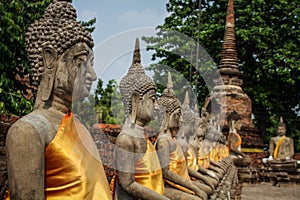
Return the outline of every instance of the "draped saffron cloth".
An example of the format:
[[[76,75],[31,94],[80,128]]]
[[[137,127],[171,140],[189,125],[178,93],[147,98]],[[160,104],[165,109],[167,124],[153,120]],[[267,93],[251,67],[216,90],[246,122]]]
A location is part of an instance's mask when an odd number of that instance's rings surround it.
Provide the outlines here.
[[[188,167],[189,167],[194,170],[197,171],[198,171],[199,167],[198,166],[197,160],[197,156],[195,151],[193,147],[191,146],[190,145],[187,151],[187,163]]]
[[[198,153],[197,151],[198,155],[198,165],[203,167],[207,169],[209,166],[210,165],[209,160],[209,153],[207,147],[202,143],[204,142],[200,143]]]
[[[235,133],[232,134],[236,134],[234,135],[238,137],[236,144],[235,142],[235,145],[238,150],[241,144],[242,144],[242,140],[239,134]],[[230,137],[228,137],[228,144],[229,154],[231,150],[230,151],[230,146],[231,140],[230,142]]]
[[[160,164],[155,148],[152,144],[147,138],[147,150],[144,156],[139,160],[135,162],[135,181],[140,184],[160,194],[164,194],[164,183],[162,175],[162,172]]]
[[[274,159],[277,159],[278,154],[280,147],[285,139],[286,137],[284,134],[279,140],[276,145],[274,152],[274,156],[273,154]]]
[[[170,152],[169,163],[169,170],[175,173],[180,176],[184,179],[190,181],[191,181],[190,176],[189,178],[188,171],[186,161],[186,160],[182,151],[175,137],[174,140],[175,144],[176,142],[176,150],[171,153]],[[182,186],[165,179],[166,182],[172,186],[182,191],[187,192],[191,194],[195,194],[194,192]]]
[[[213,144],[211,144],[211,148],[209,156],[210,156],[210,160],[218,162],[216,161],[219,161],[219,148],[216,144],[216,146],[213,146]]]
[[[112,197],[102,164],[98,154],[98,151],[88,131],[77,119],[73,118],[72,111],[64,116],[56,135],[49,145],[46,147],[45,158],[45,196],[47,200],[100,200],[111,200]]]
[[[225,158],[229,156],[229,150],[227,146],[223,145],[221,145],[220,148],[220,158],[218,159],[223,160],[221,159]]]

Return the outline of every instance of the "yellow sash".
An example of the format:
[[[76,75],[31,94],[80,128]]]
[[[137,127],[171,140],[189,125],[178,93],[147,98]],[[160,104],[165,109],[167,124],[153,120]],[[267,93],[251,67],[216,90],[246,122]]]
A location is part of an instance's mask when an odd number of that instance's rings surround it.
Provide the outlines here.
[[[213,147],[212,146],[211,144],[212,149],[211,147],[210,156],[210,160],[217,161],[215,162],[219,161],[219,148],[217,146]]]
[[[164,185],[160,163],[155,149],[151,142],[147,139],[147,150],[144,156],[139,160],[135,163],[135,181],[140,184],[150,189],[155,191],[160,194],[164,194]]]
[[[280,147],[285,139],[286,137],[284,134],[279,140],[276,145],[274,152],[274,159],[277,159],[278,154]]]
[[[176,139],[174,137],[174,140],[176,144],[176,149],[174,152],[170,153],[169,161],[170,163],[169,169],[186,180],[191,181],[191,180],[188,174],[188,171],[185,158],[179,145]],[[167,183],[176,188],[182,191],[194,194],[194,192],[184,187],[172,182],[168,180],[165,180]]]
[[[238,138],[238,139],[235,145],[237,149],[242,143],[242,140],[239,134],[238,133],[234,133]],[[229,154],[231,150],[230,149],[230,144],[231,140],[230,142],[230,137],[228,137],[228,144]]]
[[[220,148],[220,160],[222,160],[222,159],[227,157],[228,155],[229,157],[229,151],[227,146],[223,145],[221,145]]]
[[[236,148],[237,148],[242,144],[242,140],[239,134],[236,134],[238,138],[238,141],[236,143]]]
[[[45,195],[47,200],[100,200],[111,200],[112,198],[105,173],[100,159],[98,153],[98,151],[87,129],[76,119],[74,119],[72,113],[68,113],[63,118],[57,133],[53,140],[51,142],[46,148],[45,157]]]
[[[202,144],[201,142],[200,147],[198,151],[198,165],[199,165],[207,169],[209,166],[210,165],[209,160],[209,154],[207,149],[203,143]]]
[[[77,120],[73,118],[73,114],[71,112],[69,116],[68,113],[63,119],[59,129],[55,137],[46,149],[46,187],[45,192],[48,199],[62,200],[69,199],[112,199],[105,173],[100,159],[98,153],[98,151],[89,133],[83,125]]]
[[[188,167],[189,167],[194,170],[197,171],[198,171],[199,167],[198,168],[196,153],[193,147],[191,146],[190,145],[187,151],[187,163]]]

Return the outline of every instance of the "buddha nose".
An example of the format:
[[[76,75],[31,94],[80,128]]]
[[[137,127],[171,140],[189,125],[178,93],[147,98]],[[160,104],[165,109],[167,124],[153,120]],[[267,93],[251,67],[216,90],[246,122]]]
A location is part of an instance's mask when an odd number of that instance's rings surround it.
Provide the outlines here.
[[[97,76],[95,71],[92,65],[89,69],[89,75],[91,80],[94,81],[97,79]]]
[[[181,114],[180,116],[179,121],[181,124],[183,122],[183,118]]]

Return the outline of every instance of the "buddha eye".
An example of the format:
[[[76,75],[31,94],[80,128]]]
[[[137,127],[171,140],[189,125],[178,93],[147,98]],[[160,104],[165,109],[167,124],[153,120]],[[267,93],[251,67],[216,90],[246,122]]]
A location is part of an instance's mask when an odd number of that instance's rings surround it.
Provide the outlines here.
[[[76,57],[79,61],[83,62],[87,61],[87,56],[85,55],[79,55]]]

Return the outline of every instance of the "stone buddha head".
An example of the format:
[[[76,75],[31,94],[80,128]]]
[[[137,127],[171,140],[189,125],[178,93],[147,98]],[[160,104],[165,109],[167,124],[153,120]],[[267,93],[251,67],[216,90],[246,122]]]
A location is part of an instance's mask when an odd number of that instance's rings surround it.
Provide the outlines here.
[[[286,126],[284,122],[283,123],[283,119],[281,116],[277,127],[277,134],[280,136],[286,135]]]
[[[165,110],[166,116],[166,122],[164,127],[164,131],[170,130],[173,137],[176,137],[182,121],[181,110],[181,102],[176,98],[175,93],[173,89],[173,84],[170,72],[168,74],[168,79],[167,88],[163,90],[162,96],[158,101],[159,105]]]
[[[204,141],[206,133],[205,128],[203,128],[202,124],[201,126],[202,122],[200,122],[200,124],[196,131],[196,139],[200,142]]]
[[[130,118],[132,124],[137,124],[143,126],[147,125],[148,121],[149,123],[153,117],[156,101],[156,85],[152,79],[148,76],[146,74],[142,66],[141,65],[139,41],[137,38],[136,41],[132,64],[129,69],[127,74],[123,77],[120,83],[120,91],[122,98],[123,103],[126,116]]]
[[[82,98],[89,95],[92,82],[97,79],[93,66],[93,49],[94,44],[89,32],[80,22],[76,21],[76,10],[66,1],[61,1],[55,0],[47,7],[43,16],[28,27],[26,35],[26,43],[29,60],[30,60],[32,73],[31,80],[36,96],[36,102],[35,107],[44,106],[51,106],[53,96],[59,96],[62,101],[72,102],[72,100]]]
[[[227,117],[230,130],[236,129],[234,130],[240,131],[242,126],[242,123],[241,118],[238,113],[235,110],[230,113],[229,114]]]

